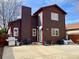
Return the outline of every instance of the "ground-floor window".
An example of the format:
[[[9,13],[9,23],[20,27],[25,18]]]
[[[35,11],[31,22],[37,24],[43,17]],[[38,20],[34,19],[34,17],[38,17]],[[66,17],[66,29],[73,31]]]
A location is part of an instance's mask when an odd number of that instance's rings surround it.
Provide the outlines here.
[[[36,36],[36,29],[32,29],[32,36]]]
[[[18,34],[19,30],[18,27],[15,27],[13,30],[13,36],[18,36]]]
[[[51,36],[59,36],[59,28],[51,28]]]

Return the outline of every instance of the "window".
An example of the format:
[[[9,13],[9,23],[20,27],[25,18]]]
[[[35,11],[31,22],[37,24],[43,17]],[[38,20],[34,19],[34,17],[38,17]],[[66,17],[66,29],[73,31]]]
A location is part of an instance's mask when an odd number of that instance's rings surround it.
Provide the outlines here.
[[[18,28],[14,28],[13,34],[14,36],[18,36]]]
[[[51,20],[54,20],[58,21],[59,15],[57,13],[53,13],[52,11],[51,16]]]
[[[32,29],[32,36],[36,36],[36,29]]]
[[[59,36],[59,29],[57,28],[52,28],[51,31],[51,36]]]

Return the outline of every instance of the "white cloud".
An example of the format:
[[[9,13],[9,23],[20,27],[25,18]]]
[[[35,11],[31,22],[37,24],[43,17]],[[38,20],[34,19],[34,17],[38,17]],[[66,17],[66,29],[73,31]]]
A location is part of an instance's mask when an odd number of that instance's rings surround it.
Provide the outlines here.
[[[64,0],[46,0],[45,2],[48,4],[60,4],[66,1]]]
[[[7,1],[9,0],[5,0],[3,1]]]
[[[72,3],[73,0],[66,0],[67,3]]]

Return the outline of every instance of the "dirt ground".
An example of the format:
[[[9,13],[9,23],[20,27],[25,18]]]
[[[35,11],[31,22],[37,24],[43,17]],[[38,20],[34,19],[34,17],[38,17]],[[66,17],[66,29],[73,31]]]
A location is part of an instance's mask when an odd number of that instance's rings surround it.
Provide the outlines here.
[[[3,59],[79,59],[79,45],[55,45],[49,46],[35,45],[29,45],[25,46],[13,47],[5,47],[4,50]]]
[[[0,47],[0,59],[2,59],[3,49],[3,47]]]

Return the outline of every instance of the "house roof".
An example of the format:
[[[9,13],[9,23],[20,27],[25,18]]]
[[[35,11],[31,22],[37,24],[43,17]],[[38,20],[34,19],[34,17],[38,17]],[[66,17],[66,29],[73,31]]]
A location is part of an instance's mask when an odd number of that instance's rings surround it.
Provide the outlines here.
[[[55,4],[53,5],[42,7],[32,15],[35,15],[39,13],[39,12],[46,8],[50,7],[54,7],[54,6],[58,8],[63,12],[65,13],[63,14],[67,14],[64,10],[59,7],[59,6]]]
[[[13,23],[21,20],[22,19],[16,19],[18,20],[11,21],[8,23]]]
[[[66,25],[66,30],[70,30],[79,29],[79,23],[75,23],[77,24],[70,24]]]

